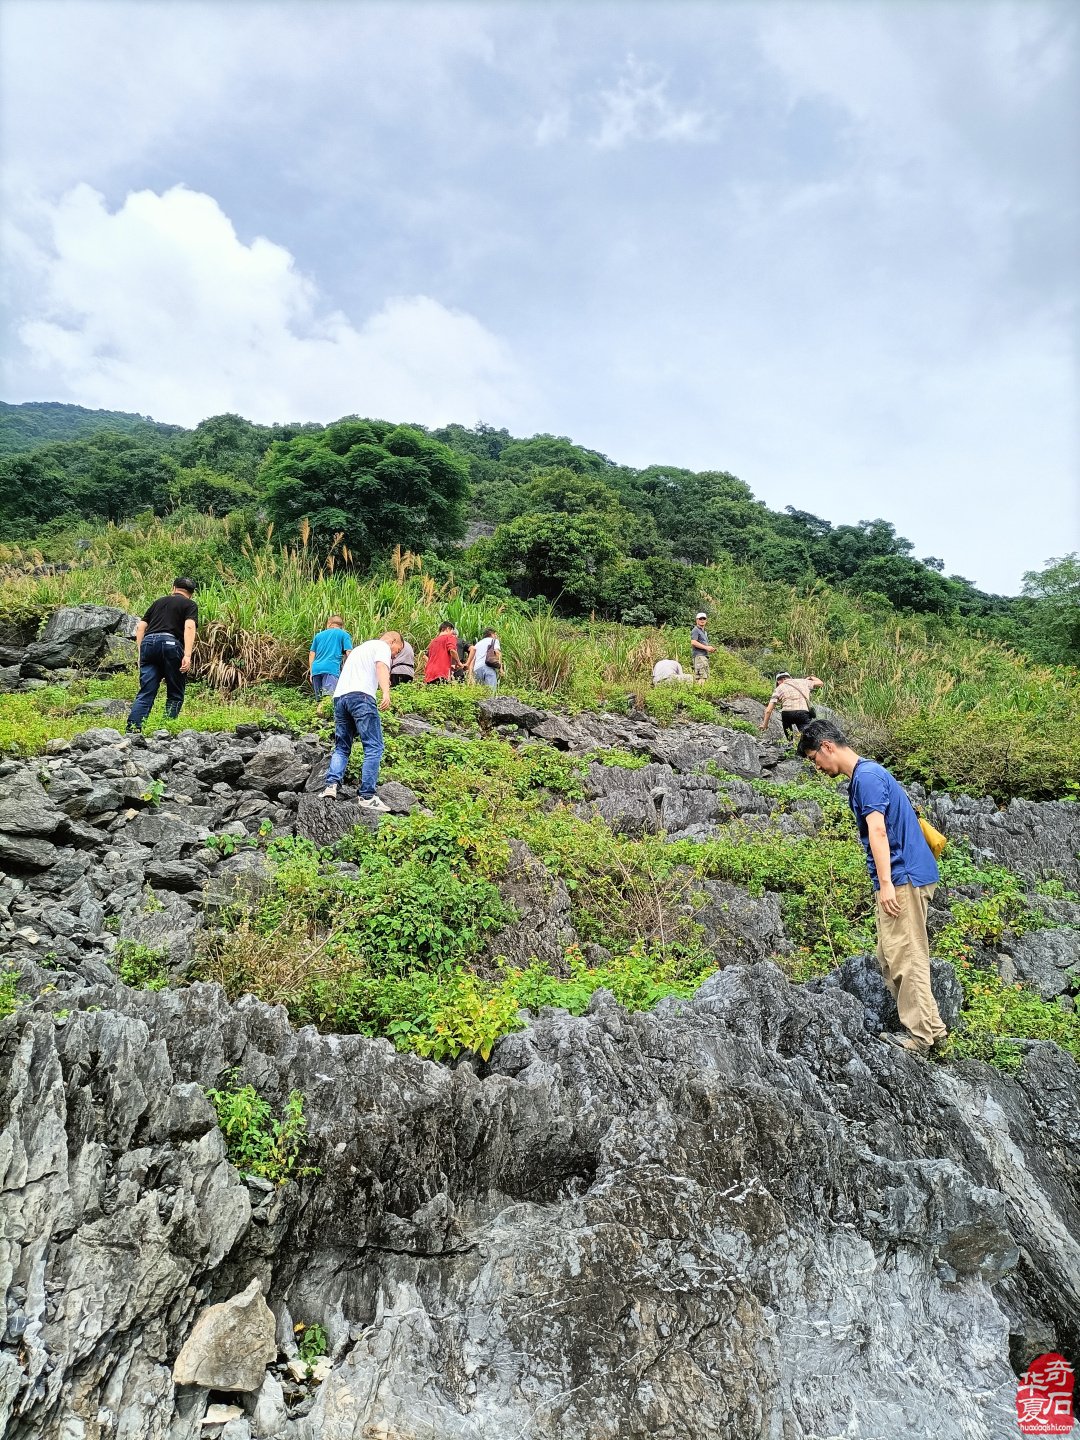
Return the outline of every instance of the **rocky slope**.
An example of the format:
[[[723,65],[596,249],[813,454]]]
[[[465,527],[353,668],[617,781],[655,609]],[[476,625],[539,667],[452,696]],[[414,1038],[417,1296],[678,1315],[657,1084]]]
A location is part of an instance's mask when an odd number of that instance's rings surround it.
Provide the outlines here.
[[[769,958],[787,946],[777,902],[714,883],[700,909],[722,968],[691,1000],[628,1016],[600,992],[582,1018],[548,1010],[497,1045],[490,1061],[437,1066],[375,1041],[293,1029],[281,1011],[198,984],[150,994],[118,985],[109,957],[119,937],[165,949],[179,978],[218,906],[268,883],[262,851],[207,844],[210,836],[299,832],[327,842],[360,817],[354,806],[317,800],[325,758],[317,741],[241,728],[237,734],[134,737],[92,730],[36,761],[0,764],[0,947],[34,1001],[1,1023],[0,1284],[8,1319],[0,1354],[0,1425],[10,1437],[363,1437],[778,1437],[935,1437],[992,1440],[1015,1432],[1015,1368],[1047,1348],[1080,1356],[1080,1069],[1052,1045],[1032,1044],[1013,1078],[974,1063],[936,1067],[877,1041],[885,996],[871,969],[856,959],[830,982],[794,988]],[[786,813],[744,781],[793,774],[777,745],[717,725],[659,729],[643,720],[548,715],[502,697],[487,707],[487,723],[518,740],[584,752],[615,745],[649,757],[644,769],[590,766],[586,800],[616,829],[703,839],[735,814],[775,826],[815,824],[812,808]],[[232,1066],[276,1104],[303,1091],[317,1175],[275,1190],[233,1170],[205,1092]],[[935,800],[938,823],[1022,874],[1080,885],[1080,807]],[[503,886],[524,919],[495,942],[502,953],[556,953],[573,938],[568,899],[519,851]],[[1055,995],[1074,988],[1079,910],[1058,900],[1055,927],[1032,932],[997,958]],[[316,1388],[280,1369],[294,1351],[293,1320],[326,1328],[332,1364]],[[956,978],[939,966],[934,987],[955,1014]],[[403,785],[382,792],[402,812],[417,802]],[[256,1291],[226,1312],[205,1312],[255,1283]],[[255,1355],[259,1388],[236,1383]],[[702,773],[710,760],[740,781]]]

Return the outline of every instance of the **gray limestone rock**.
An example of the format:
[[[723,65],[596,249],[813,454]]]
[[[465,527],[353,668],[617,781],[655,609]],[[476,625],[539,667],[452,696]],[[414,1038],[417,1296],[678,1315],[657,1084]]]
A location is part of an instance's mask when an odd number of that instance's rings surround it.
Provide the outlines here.
[[[17,869],[46,870],[56,862],[60,853],[50,841],[30,836],[23,836],[0,833],[0,865]]]
[[[969,841],[979,858],[1002,865],[1031,880],[1057,879],[1071,890],[1080,890],[1080,804],[1069,802],[1035,802],[1016,798],[1003,810],[991,801],[935,794],[928,807],[929,817],[950,838],[961,837]]]
[[[47,837],[53,835],[64,821],[64,815],[29,768],[0,780],[0,830],[10,835]]]
[[[824,992],[838,988],[856,997],[863,1007],[866,1028],[873,1036],[885,1031],[897,1032],[900,1028],[896,1005],[883,980],[876,959],[870,956],[857,956],[848,959],[829,976],[808,982],[807,989]],[[931,986],[943,1023],[950,1032],[956,1027],[962,1002],[962,991],[953,967],[947,962],[931,958]]]
[[[478,708],[478,713],[482,724],[490,726],[501,725],[513,725],[526,729],[543,722],[546,717],[545,713],[509,695],[497,695],[481,702]]]
[[[194,960],[198,936],[204,925],[203,915],[184,903],[172,903],[160,910],[137,913],[124,920],[120,930],[120,938],[166,954],[171,969],[186,969]]]
[[[486,947],[489,954],[506,958],[515,966],[525,967],[538,958],[558,973],[564,972],[565,951],[579,939],[570,921],[571,899],[564,883],[557,877],[517,839],[510,841],[510,864],[499,885],[500,895],[518,912],[515,920],[490,936]]]
[[[259,850],[243,850],[222,860],[211,872],[204,889],[204,904],[208,911],[239,903],[250,905],[256,902],[269,891],[272,884],[272,869],[265,855]]]
[[[85,714],[96,714],[103,718],[126,719],[131,707],[129,702],[121,699],[101,699],[87,702],[77,707],[76,713]]]
[[[233,1392],[258,1392],[262,1388],[267,1366],[276,1356],[275,1319],[263,1295],[258,1279],[254,1279],[243,1291],[224,1302],[210,1306],[199,1315],[173,1366],[173,1383]]]
[[[50,617],[38,640],[29,645],[26,652],[26,663],[39,665],[48,670],[56,670],[70,665],[85,666],[97,663],[109,650],[109,639],[130,621],[125,612],[112,607],[91,605],[59,607]]]
[[[311,762],[299,756],[294,742],[287,735],[271,734],[264,738],[244,769],[245,782],[251,788],[259,789],[270,795],[275,795],[281,790],[294,790],[302,788],[308,776]]]
[[[814,994],[767,965],[725,968],[691,1000],[628,1016],[601,993],[579,1019],[553,1010],[499,1044],[482,1074],[395,1054],[386,1043],[291,1029],[282,1012],[251,1002],[229,1008],[214,987],[113,994],[110,1012],[73,1014],[61,1031],[40,1015],[0,1025],[0,1075],[10,1076],[0,1163],[18,1222],[14,1264],[0,1282],[24,1287],[26,1369],[14,1376],[7,1433],[18,1440],[128,1405],[161,1440],[185,1412],[168,1370],[206,1304],[225,1301],[256,1276],[274,1306],[326,1327],[335,1363],[305,1417],[286,1422],[288,1439],[387,1434],[496,1440],[524,1431],[545,1440],[695,1435],[708,1440],[813,1440],[828,1434],[891,1436],[899,1413],[907,1432],[963,1440],[999,1440],[1015,1419],[1009,1331],[1073,1345],[1080,1316],[1077,1179],[1080,1168],[1080,1070],[1049,1047],[1034,1047],[1014,1080],[973,1065],[950,1071],[889,1050],[865,1032],[863,1006],[839,989]],[[275,1105],[301,1089],[319,1175],[290,1190],[257,1224],[195,1093],[234,1063]]]
[[[1038,992],[1044,1000],[1051,1000],[1060,995],[1070,995],[1080,990],[1080,930],[1070,929],[1037,929],[1002,943],[1005,953],[1000,956],[999,966],[1002,976],[1007,982],[1020,981]]]
[[[790,951],[792,947],[784,929],[779,896],[770,892],[757,899],[739,887],[720,881],[706,879],[697,883],[705,901],[693,913],[693,920],[704,927],[706,943],[721,963],[751,963]]]

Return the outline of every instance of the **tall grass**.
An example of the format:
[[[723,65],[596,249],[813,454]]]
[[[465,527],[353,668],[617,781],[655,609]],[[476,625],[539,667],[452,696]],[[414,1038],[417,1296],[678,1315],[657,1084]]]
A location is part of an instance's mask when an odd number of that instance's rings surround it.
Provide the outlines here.
[[[236,521],[195,514],[90,530],[84,527],[83,551],[70,538],[50,542],[49,559],[69,561],[73,568],[42,576],[43,555],[32,548],[0,547],[0,619],[47,612],[58,604],[93,601],[140,611],[183,571],[199,580],[200,637],[196,660],[199,675],[224,690],[240,690],[263,681],[300,682],[311,637],[337,611],[357,641],[394,628],[408,637],[420,655],[446,618],[470,641],[492,625],[501,637],[507,686],[581,707],[645,700],[655,659],[668,656],[690,663],[687,627],[634,629],[608,624],[561,621],[548,606],[488,597],[426,573],[423,558],[397,549],[381,577],[359,576],[337,542],[323,555],[303,532],[295,545],[282,547],[270,528],[242,529]],[[1001,795],[1059,796],[1080,785],[1080,734],[1075,723],[1080,691],[1076,670],[1037,666],[998,643],[935,618],[903,618],[818,582],[802,588],[766,583],[729,562],[707,571],[704,597],[712,639],[725,647],[714,658],[714,685],[693,690],[703,700],[739,693],[765,698],[775,669],[818,674],[827,683],[819,698],[846,716],[858,746],[927,783]]]

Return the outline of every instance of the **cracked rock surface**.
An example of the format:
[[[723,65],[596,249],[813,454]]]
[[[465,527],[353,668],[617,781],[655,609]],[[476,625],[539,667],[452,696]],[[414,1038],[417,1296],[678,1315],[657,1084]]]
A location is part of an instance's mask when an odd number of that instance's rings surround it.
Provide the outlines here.
[[[946,1071],[872,1041],[853,995],[792,987],[772,963],[724,968],[693,999],[628,1016],[600,991],[583,1018],[547,1010],[525,1031],[500,1041],[488,1066],[443,1067],[393,1052],[386,1042],[293,1030],[282,1012],[248,1000],[231,1007],[211,985],[163,992],[87,991],[110,1009],[74,1012],[62,1028],[40,1013],[4,1021],[1,1284],[20,1334],[0,1352],[0,1411],[10,1435],[196,1435],[201,1413],[170,1371],[200,1312],[258,1282],[273,1309],[326,1327],[334,1363],[305,1416],[263,1405],[291,1440],[342,1440],[382,1433],[415,1437],[726,1437],[925,1434],[998,1440],[1016,1420],[1010,1355],[1050,1336],[1068,1354],[1080,1332],[1079,1070],[1051,1046],[1032,1045],[1015,1080],[973,1064]],[[304,1091],[319,1175],[266,1194],[245,1185],[229,1164],[203,1091],[231,1064],[279,1105],[292,1086]]]
[[[0,763],[0,953],[51,1000],[0,1020],[0,1432],[14,1440],[190,1440],[203,1433],[235,1440],[634,1440],[817,1440],[996,1439],[1015,1433],[1015,1373],[1043,1350],[1080,1356],[1080,1068],[1053,1046],[1030,1042],[1013,1077],[972,1062],[943,1068],[879,1044],[890,1004],[872,963],[855,956],[826,981],[795,988],[770,958],[788,949],[778,896],[703,880],[696,910],[721,967],[694,998],[627,1015],[602,991],[582,1018],[547,1009],[495,1047],[489,1063],[432,1064],[378,1041],[293,1029],[283,1011],[200,984],[150,994],[119,985],[108,958],[118,936],[163,950],[179,979],[219,907],[258,897],[272,879],[255,835],[308,833],[329,844],[352,822],[352,801],[320,801],[326,746],[245,726],[234,735],[127,736],[97,728],[33,761]],[[486,718],[504,734],[582,754],[614,745],[648,758],[641,770],[589,765],[584,802],[626,833],[708,837],[733,821],[813,834],[821,818],[812,800],[778,807],[747,780],[786,774],[778,746],[717,725],[667,732],[634,717],[560,717],[496,696]],[[303,1092],[316,1174],[276,1189],[232,1168],[206,1092],[233,1066],[279,1110],[292,1088]],[[1075,806],[1009,807],[935,796],[934,820],[1035,881],[1077,849]],[[496,940],[499,952],[555,964],[575,937],[567,888],[518,843],[501,887],[521,918]],[[1045,899],[1053,927],[1028,933],[996,959],[1052,995],[1072,987],[1079,905]],[[211,1306],[255,1315],[259,1360],[238,1390],[233,1369],[173,1368]],[[315,1384],[297,1355],[294,1321],[326,1330],[330,1353]],[[944,1012],[960,1004],[955,974],[936,965],[934,985]],[[403,814],[417,797],[393,782],[380,788]]]

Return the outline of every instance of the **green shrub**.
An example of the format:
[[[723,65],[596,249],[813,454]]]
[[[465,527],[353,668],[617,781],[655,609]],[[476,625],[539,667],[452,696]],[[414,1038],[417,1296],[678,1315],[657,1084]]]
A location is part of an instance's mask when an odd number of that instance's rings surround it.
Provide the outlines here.
[[[14,1013],[25,1002],[27,997],[19,991],[19,975],[16,970],[11,969],[0,973],[0,1019],[6,1018]]]
[[[113,964],[119,979],[128,987],[159,992],[168,986],[170,977],[168,955],[164,952],[131,940],[119,941],[113,953]]]
[[[226,1144],[229,1159],[242,1174],[249,1174],[281,1186],[294,1178],[318,1174],[318,1169],[298,1164],[306,1146],[306,1122],[303,1109],[303,1094],[296,1089],[290,1092],[281,1117],[275,1117],[271,1105],[250,1085],[240,1086],[238,1072],[232,1071],[225,1076],[224,1088],[206,1091],[215,1109]]]
[[[646,754],[632,752],[616,747],[608,749],[589,752],[584,758],[588,762],[610,767],[637,770],[645,767],[651,762],[650,757]]]

